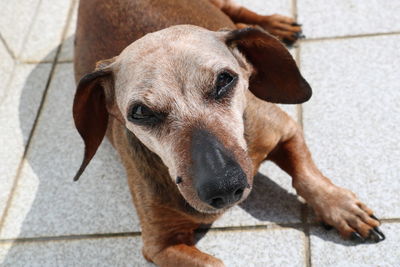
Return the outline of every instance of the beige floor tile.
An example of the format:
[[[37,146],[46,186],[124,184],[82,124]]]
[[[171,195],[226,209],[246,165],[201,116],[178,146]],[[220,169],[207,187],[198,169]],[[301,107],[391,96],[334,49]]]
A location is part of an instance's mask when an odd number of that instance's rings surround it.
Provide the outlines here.
[[[0,145],[1,149],[0,158],[0,182],[1,186],[0,195],[0,217],[3,212],[20,162],[38,110],[46,84],[51,67],[50,64],[41,64],[37,65],[29,64],[16,65],[14,75],[7,89],[3,93],[5,94],[1,100],[0,109]]]
[[[40,0],[24,0],[23,2],[18,0],[16,1],[5,1],[3,0],[1,4],[0,15],[0,33],[7,43],[14,55],[18,56],[23,46],[25,39],[31,28],[32,23],[35,21],[35,17]]]
[[[127,266],[131,267],[148,266],[156,266],[146,262],[141,253],[141,249],[142,243],[139,237],[115,237],[113,238],[107,238],[85,239],[36,242],[32,242],[8,244],[0,244],[0,265],[3,267],[19,267],[32,266],[43,267],[66,266],[84,267],[93,266]]]
[[[299,18],[299,22],[303,24],[304,33],[309,38],[340,36],[363,34],[380,33],[400,31],[400,18],[398,15],[400,8],[400,2],[391,0],[367,0],[363,1],[357,0],[337,0],[333,1],[297,0]]]
[[[399,140],[400,102],[400,76],[397,71],[400,58],[400,51],[398,47],[400,35],[317,42],[307,44],[302,47],[302,70],[314,89],[314,94],[310,102],[304,105],[304,123],[306,138],[316,161],[324,173],[336,183],[353,191],[382,218],[400,217],[400,205],[399,182],[400,170],[397,165],[400,160]]]
[[[204,251],[224,261],[225,265],[230,267],[237,266],[275,266],[279,267],[284,266],[305,266],[304,234],[300,231],[292,229],[278,230],[255,230],[243,231],[221,232],[210,232],[202,239],[198,242],[198,247]]]
[[[380,227],[386,235],[386,240],[383,241],[377,244],[362,244],[356,245],[350,241],[342,241],[335,231],[326,232],[322,227],[314,228],[311,231],[311,244],[312,266],[319,267],[340,267],[344,266],[355,267],[368,267],[372,266],[387,267],[395,267],[399,265],[400,261],[399,245],[400,239],[400,224],[396,223],[392,223],[388,224],[384,224]]]
[[[29,34],[26,42],[21,53],[20,59],[24,61],[34,61],[51,60],[54,58],[56,49],[60,42],[67,19],[68,13],[73,0],[60,0],[56,1],[48,0],[42,0],[31,31]]]
[[[2,102],[7,95],[7,94],[9,90],[9,83],[14,67],[14,61],[12,57],[7,50],[5,46],[1,41],[0,43],[0,56],[1,60],[0,65],[0,103]]]

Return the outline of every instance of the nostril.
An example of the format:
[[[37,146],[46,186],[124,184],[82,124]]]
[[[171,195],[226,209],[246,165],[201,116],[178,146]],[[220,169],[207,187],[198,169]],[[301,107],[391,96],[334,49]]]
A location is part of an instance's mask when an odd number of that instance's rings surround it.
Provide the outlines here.
[[[234,193],[234,195],[235,201],[236,201],[240,199],[244,191],[244,189],[242,188],[237,189]]]
[[[216,198],[212,198],[210,202],[210,205],[216,208],[222,208],[225,204],[225,200],[224,202],[223,198],[219,197],[214,197]]]
[[[182,178],[183,177],[177,176],[176,180],[176,184],[179,184],[183,181]]]

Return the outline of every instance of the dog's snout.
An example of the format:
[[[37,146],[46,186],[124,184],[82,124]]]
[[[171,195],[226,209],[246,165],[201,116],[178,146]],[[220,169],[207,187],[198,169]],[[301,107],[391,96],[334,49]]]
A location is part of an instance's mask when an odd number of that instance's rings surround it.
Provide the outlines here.
[[[230,205],[240,200],[247,185],[247,181],[246,176],[242,169],[231,154],[218,140],[215,136],[208,132],[203,130],[197,130],[193,133],[192,140],[192,157],[193,165],[194,185],[200,200],[216,208],[222,208]]]

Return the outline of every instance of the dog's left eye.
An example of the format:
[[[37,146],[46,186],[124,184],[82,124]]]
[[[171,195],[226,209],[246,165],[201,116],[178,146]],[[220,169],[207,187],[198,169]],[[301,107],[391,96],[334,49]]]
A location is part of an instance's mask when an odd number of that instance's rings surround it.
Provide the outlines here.
[[[227,71],[222,71],[224,72],[219,73],[216,79],[215,86],[215,99],[219,99],[226,95],[233,86],[234,86],[237,79],[237,76]]]

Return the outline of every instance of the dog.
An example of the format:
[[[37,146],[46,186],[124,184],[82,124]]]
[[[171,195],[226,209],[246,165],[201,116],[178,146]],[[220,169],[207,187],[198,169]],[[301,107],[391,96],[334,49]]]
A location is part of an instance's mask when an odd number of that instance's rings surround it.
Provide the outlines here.
[[[227,209],[246,199],[252,189],[254,177],[262,161],[271,160],[290,175],[297,193],[313,208],[319,220],[336,228],[342,237],[361,242],[369,240],[378,242],[386,238],[379,228],[380,222],[369,208],[357,199],[354,193],[335,185],[318,170],[305,143],[301,127],[274,103],[299,104],[308,100],[312,93],[310,86],[300,73],[293,59],[281,41],[296,41],[302,29],[294,20],[277,15],[267,17],[256,14],[228,0],[116,0],[104,1],[86,0],[80,2],[76,35],[74,64],[77,87],[73,105],[73,115],[76,127],[85,144],[84,160],[74,179],[78,180],[106,135],[119,154],[126,170],[129,185],[142,228],[143,254],[146,259],[160,266],[224,266],[222,261],[197,249],[194,244],[194,231],[202,224],[211,224]]]

